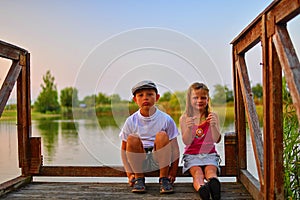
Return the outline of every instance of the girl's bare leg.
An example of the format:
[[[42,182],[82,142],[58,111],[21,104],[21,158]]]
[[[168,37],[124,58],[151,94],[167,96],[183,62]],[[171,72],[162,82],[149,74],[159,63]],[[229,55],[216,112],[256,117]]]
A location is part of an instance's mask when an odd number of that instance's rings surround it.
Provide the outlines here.
[[[205,184],[204,181],[204,175],[201,167],[197,166],[194,166],[189,169],[189,170],[193,178],[193,185],[195,190],[198,191],[201,186]]]

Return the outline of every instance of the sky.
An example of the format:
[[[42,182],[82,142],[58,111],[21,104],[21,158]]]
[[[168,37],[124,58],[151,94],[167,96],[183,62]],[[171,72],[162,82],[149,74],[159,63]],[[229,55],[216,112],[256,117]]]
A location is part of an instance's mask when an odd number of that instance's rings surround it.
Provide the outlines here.
[[[55,83],[59,91],[67,87],[74,87],[79,90],[79,100],[88,95],[102,93],[109,95],[118,94],[124,99],[128,100],[132,98],[130,91],[132,86],[139,81],[146,79],[150,79],[157,83],[161,95],[167,91],[173,92],[186,90],[190,84],[196,81],[205,82],[212,91],[216,84],[226,85],[232,90],[232,63],[230,42],[258,15],[273,1],[267,0],[249,0],[245,1],[235,0],[218,1],[214,0],[207,1],[201,0],[167,0],[163,1],[129,0],[54,0],[50,1],[42,0],[2,0],[0,4],[0,40],[10,43],[28,50],[31,56],[31,100],[35,100],[41,91],[42,77],[48,69],[55,78]],[[261,83],[260,52],[254,50],[253,53],[249,52],[249,63],[254,66],[249,71],[251,84]],[[0,58],[0,81],[1,85],[10,65],[8,61]],[[300,32],[298,17],[291,26],[292,32]],[[296,38],[295,43],[300,44],[300,39]]]

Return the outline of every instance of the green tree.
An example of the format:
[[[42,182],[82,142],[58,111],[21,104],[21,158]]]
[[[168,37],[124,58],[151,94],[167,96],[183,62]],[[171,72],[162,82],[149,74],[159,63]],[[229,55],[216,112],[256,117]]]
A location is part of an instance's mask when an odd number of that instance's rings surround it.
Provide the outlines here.
[[[185,92],[179,91],[175,91],[177,92],[174,92],[171,96],[169,103],[170,106],[173,111],[176,110],[184,111],[183,110],[185,109],[186,99],[186,92],[184,91]]]
[[[78,90],[76,88],[68,87],[61,90],[60,98],[61,106],[63,106],[69,108],[74,107],[78,107],[79,103],[78,96]]]
[[[263,89],[261,84],[259,83],[256,84],[256,85],[252,87],[252,92],[254,96],[254,98],[260,101],[262,100],[263,94]]]
[[[113,103],[120,103],[121,101],[121,97],[117,94],[112,94],[109,98],[112,104]]]
[[[60,111],[60,106],[58,100],[58,93],[56,87],[56,86],[54,83],[55,78],[51,75],[50,71],[49,70],[45,73],[47,74],[43,76],[43,82],[45,83],[41,84],[41,86],[42,90],[38,97],[36,103],[35,101],[34,107],[37,111],[42,113],[51,112],[56,112],[56,113]]]
[[[92,96],[88,96],[84,97],[83,101],[84,105],[85,103],[87,107],[93,107],[97,104],[95,104],[96,99],[96,95],[90,95]]]
[[[160,97],[159,101],[162,102],[166,102],[170,101],[172,95],[171,92],[166,92]]]
[[[229,90],[227,86],[223,86],[219,84],[215,85],[214,86],[214,93],[212,97],[212,102],[216,104],[222,104],[226,102],[233,101],[233,95],[232,91]]]
[[[100,92],[96,98],[96,102],[97,106],[99,104],[110,104],[110,98],[106,95]]]

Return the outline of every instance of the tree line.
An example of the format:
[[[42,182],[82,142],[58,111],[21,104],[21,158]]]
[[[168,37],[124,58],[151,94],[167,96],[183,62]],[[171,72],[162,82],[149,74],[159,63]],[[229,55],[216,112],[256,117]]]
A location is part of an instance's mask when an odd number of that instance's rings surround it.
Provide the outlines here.
[[[55,82],[55,77],[51,75],[49,69],[43,77],[43,82],[41,85],[42,90],[39,94],[33,106],[34,110],[43,113],[51,113],[70,112],[72,108],[87,108],[114,104],[127,103],[135,103],[127,100],[122,100],[118,94],[107,95],[103,93],[94,94],[89,96],[84,97],[81,101],[78,98],[78,89],[71,87],[66,87],[60,91],[60,96],[58,96],[58,91]],[[162,95],[158,103],[164,106],[164,108],[172,110],[178,110],[183,109],[185,105],[185,101],[186,91],[177,91],[173,93],[167,92]],[[214,92],[211,96],[211,100],[213,105],[223,105],[228,103],[233,102],[234,98],[233,91],[226,86],[218,84],[214,86]],[[252,89],[254,99],[257,104],[261,104],[263,93],[261,84],[256,84]]]

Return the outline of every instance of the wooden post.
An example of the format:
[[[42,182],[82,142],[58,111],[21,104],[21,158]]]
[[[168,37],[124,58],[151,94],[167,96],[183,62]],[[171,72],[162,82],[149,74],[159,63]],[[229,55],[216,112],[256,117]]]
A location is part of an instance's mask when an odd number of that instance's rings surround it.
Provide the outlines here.
[[[225,133],[224,141],[225,147],[225,158],[226,174],[231,174],[236,176],[238,171],[238,167],[237,152],[237,136],[235,132],[227,132],[229,133]]]
[[[22,170],[22,175],[28,175],[30,167],[30,147],[31,125],[31,121],[30,114],[31,116],[30,107],[30,74],[29,67],[30,69],[29,62],[29,55],[20,54],[20,64],[22,67],[21,73],[18,78],[17,83],[17,119],[18,139],[19,165]]]

